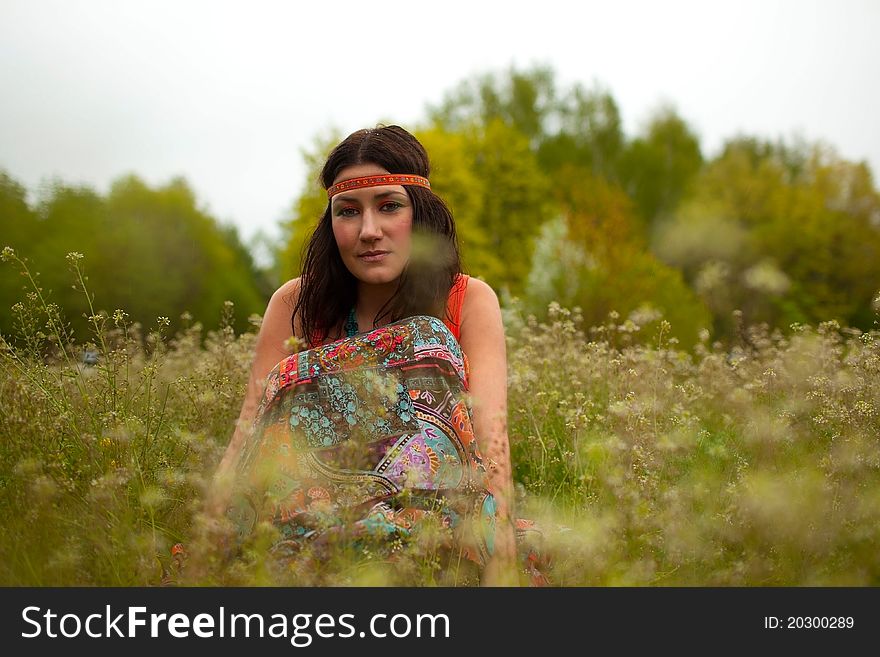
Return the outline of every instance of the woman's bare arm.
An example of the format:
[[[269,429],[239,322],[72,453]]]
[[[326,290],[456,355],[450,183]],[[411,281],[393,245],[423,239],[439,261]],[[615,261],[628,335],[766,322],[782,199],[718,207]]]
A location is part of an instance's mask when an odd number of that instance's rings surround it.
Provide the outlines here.
[[[505,337],[500,307],[496,294],[489,285],[478,279],[470,278],[462,310],[460,344],[468,359],[470,368],[469,392],[472,397],[474,430],[480,451],[487,465],[490,489],[496,499],[496,531],[493,555],[487,567],[483,583],[492,585],[517,585],[515,536],[513,526],[513,492],[509,442],[507,431],[507,366]]]
[[[215,479],[215,494],[220,493],[215,503],[222,506],[225,502],[228,480],[235,468],[242,448],[247,438],[264,391],[267,376],[274,366],[289,355],[284,343],[293,335],[291,324],[291,315],[299,293],[300,278],[296,278],[286,283],[275,292],[270,300],[262,320],[255,348],[254,358],[249,377],[246,394],[232,438],[218,467]],[[302,331],[297,331],[299,338]]]

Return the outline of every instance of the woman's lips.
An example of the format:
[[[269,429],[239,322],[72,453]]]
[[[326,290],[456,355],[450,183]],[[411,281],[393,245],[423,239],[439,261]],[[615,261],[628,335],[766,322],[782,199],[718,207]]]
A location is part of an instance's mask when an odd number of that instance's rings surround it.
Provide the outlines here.
[[[366,262],[379,262],[383,260],[388,255],[388,252],[382,252],[372,255],[363,255],[357,256],[361,259]]]

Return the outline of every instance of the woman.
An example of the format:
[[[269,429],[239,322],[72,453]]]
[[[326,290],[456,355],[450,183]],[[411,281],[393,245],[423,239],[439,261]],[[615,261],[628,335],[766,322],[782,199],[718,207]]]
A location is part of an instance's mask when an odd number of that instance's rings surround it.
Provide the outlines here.
[[[320,175],[329,203],[309,242],[301,276],[283,285],[271,298],[261,326],[248,387],[235,434],[220,465],[217,479],[252,477],[261,462],[284,461],[283,472],[260,481],[276,493],[269,511],[290,547],[309,543],[331,533],[327,517],[358,526],[357,536],[373,532],[379,524],[393,534],[408,535],[424,517],[437,511],[443,525],[454,525],[471,508],[485,539],[464,547],[469,559],[479,563],[484,584],[517,584],[510,456],[507,432],[505,340],[498,298],[486,282],[461,274],[454,220],[446,205],[430,190],[428,156],[413,135],[395,125],[352,133],[331,152]],[[249,499],[230,509],[239,526],[251,527],[267,507],[252,486]],[[364,401],[372,384],[362,379],[352,387],[344,376],[370,371],[394,382],[389,393],[374,395],[372,411]],[[291,357],[284,348],[291,336],[308,349]]]

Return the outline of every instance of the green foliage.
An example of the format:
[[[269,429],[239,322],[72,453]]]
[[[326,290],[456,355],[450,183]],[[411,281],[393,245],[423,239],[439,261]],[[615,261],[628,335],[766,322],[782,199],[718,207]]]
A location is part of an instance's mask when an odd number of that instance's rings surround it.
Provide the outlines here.
[[[627,193],[634,201],[642,218],[651,226],[660,217],[666,216],[676,208],[684,195],[689,191],[694,179],[702,167],[703,160],[698,139],[684,120],[670,107],[663,107],[652,116],[644,132],[628,143],[622,159],[621,176]]]
[[[569,91],[558,106],[556,112],[560,128],[547,136],[538,147],[538,154],[542,167],[549,171],[554,171],[565,165],[571,165],[588,170],[594,174],[616,182],[620,180],[620,168],[625,146],[625,141],[619,109],[610,92],[598,86],[589,90],[576,83]]]
[[[71,313],[71,326],[76,334],[86,334],[87,303],[81,292],[67,284],[69,276],[63,256],[70,251],[86,254],[91,288],[107,312],[119,307],[128,308],[133,320],[145,326],[155,326],[156,318],[172,311],[171,330],[181,327],[179,315],[186,311],[209,327],[216,327],[221,322],[217,310],[226,299],[234,302],[239,311],[235,326],[244,327],[249,314],[262,310],[271,287],[241,243],[234,228],[218,226],[217,221],[198,208],[194,193],[181,178],[153,190],[134,175],[118,179],[105,199],[88,187],[72,187],[56,181],[45,189],[34,211],[25,202],[24,190],[4,175],[0,191],[5,239],[41,272],[40,285]],[[0,300],[7,309],[21,298],[21,285],[9,285],[10,278],[4,277]],[[4,312],[0,321],[0,332],[12,331],[11,317]]]
[[[537,244],[522,307],[541,321],[547,320],[549,304],[558,302],[567,307],[576,307],[586,323],[598,325],[609,315],[625,318],[634,331],[646,325],[658,325],[661,319],[671,322],[684,347],[689,348],[697,343],[699,332],[712,326],[712,318],[705,306],[686,285],[679,271],[664,264],[642,249],[618,245],[611,254],[598,250],[591,250],[591,243],[571,239],[567,222],[561,217],[545,224]]]
[[[647,222],[674,208],[702,163],[697,139],[674,111],[665,107],[653,117],[644,134],[628,144],[623,134],[620,112],[610,93],[598,86],[590,90],[576,84],[566,91],[558,91],[552,70],[538,67],[522,72],[511,69],[505,76],[486,74],[462,83],[429,113],[445,141],[458,134],[478,152],[474,172],[485,185],[480,225],[489,236],[488,245],[480,238],[476,247],[500,256],[508,271],[502,278],[495,275],[494,263],[486,255],[486,280],[494,285],[507,284],[511,293],[525,295],[524,303],[539,313],[551,299],[582,306],[590,319],[602,318],[613,306],[628,313],[648,303],[675,313],[689,344],[694,342],[698,328],[708,324],[705,308],[683,284],[679,275],[647,254]],[[549,217],[561,212],[566,216],[568,237],[531,258],[531,248],[512,248],[531,244]],[[531,194],[515,190],[528,181],[535,181]],[[523,274],[527,259],[531,259],[531,273]],[[562,252],[574,261],[557,259]]]
[[[457,235],[459,241],[463,268],[467,271],[473,272],[490,281],[500,281],[504,275],[505,262],[490,246],[490,235],[482,219],[483,200],[486,194],[486,182],[475,174],[473,156],[468,136],[460,132],[449,132],[437,126],[416,131],[416,136],[425,147],[431,158],[431,189],[444,200],[452,212],[455,219]]]
[[[503,75],[489,73],[476,76],[459,84],[438,106],[429,108],[430,121],[450,131],[461,131],[477,125],[483,131],[494,122],[501,122],[525,137],[536,156],[541,169],[550,174],[564,165],[573,165],[614,180],[618,180],[625,143],[619,109],[610,92],[597,85],[590,90],[577,83],[564,92],[557,89],[554,71],[550,67],[536,66],[529,70],[522,71],[512,68]]]
[[[432,187],[450,206],[455,216],[462,248],[463,261],[469,270],[497,288],[506,287],[514,293],[521,291],[528,273],[534,239],[540,226],[552,215],[554,204],[549,181],[541,170],[525,136],[497,117],[489,119],[486,125],[461,126],[458,131],[452,132],[438,124],[416,132],[424,142],[433,162]]]
[[[19,248],[26,245],[38,235],[38,217],[27,201],[27,194],[25,188],[7,175],[4,171],[0,170],[0,225],[2,229],[4,244]],[[13,329],[8,310],[21,296],[22,281],[17,275],[0,275],[0,299],[3,311],[0,315],[0,333],[8,333]]]
[[[548,119],[555,110],[556,94],[554,74],[551,68],[538,66],[531,70],[522,72],[512,68],[505,74],[486,73],[461,82],[456,89],[450,91],[438,106],[427,108],[430,122],[448,131],[459,132],[475,126],[486,126],[494,121],[505,123],[527,138],[533,147],[546,136]]]
[[[669,221],[657,228],[654,248],[669,263],[683,268],[688,280],[714,310],[717,330],[729,335],[734,331],[729,319],[734,308],[742,311],[746,323],[765,321],[774,326],[786,326],[794,322],[814,322],[831,318],[866,330],[872,323],[870,303],[880,284],[880,200],[867,166],[844,161],[831,149],[820,145],[772,143],[742,138],[729,142],[722,153],[701,171],[692,192]]]
[[[486,280],[497,287],[508,287],[514,294],[521,290],[529,269],[534,237],[540,227],[551,215],[553,204],[549,182],[539,168],[525,137],[499,120],[492,120],[482,133],[469,141],[473,175],[479,179],[484,189],[479,210],[480,225],[489,238],[487,247],[505,266],[499,276]]]

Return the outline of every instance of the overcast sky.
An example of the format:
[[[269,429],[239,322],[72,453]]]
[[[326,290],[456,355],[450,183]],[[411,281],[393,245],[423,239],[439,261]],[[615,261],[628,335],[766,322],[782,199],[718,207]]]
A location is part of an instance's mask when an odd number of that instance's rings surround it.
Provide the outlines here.
[[[88,183],[104,193],[113,179],[132,171],[155,185],[181,174],[190,182],[203,206],[223,222],[235,222],[246,240],[259,228],[272,233],[302,187],[305,173],[300,150],[333,126],[346,133],[384,120],[411,127],[459,81],[478,73],[542,64],[554,67],[561,89],[576,81],[606,85],[620,105],[627,134],[633,134],[661,102],[671,102],[700,135],[705,154],[712,155],[725,139],[742,132],[770,138],[795,136],[830,142],[849,160],[868,160],[876,176],[880,169],[880,0],[689,2],[560,2],[553,0],[493,2],[447,0],[442,2],[251,1],[0,0],[0,166],[30,189],[54,175],[69,183]]]

